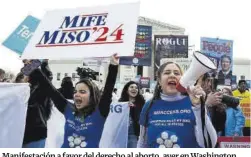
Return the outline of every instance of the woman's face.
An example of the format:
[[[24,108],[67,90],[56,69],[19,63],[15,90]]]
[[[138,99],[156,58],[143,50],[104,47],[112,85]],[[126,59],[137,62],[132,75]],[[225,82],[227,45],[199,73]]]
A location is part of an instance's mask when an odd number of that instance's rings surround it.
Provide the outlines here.
[[[76,85],[74,93],[74,101],[77,109],[81,109],[87,106],[88,106],[89,103],[90,91],[88,87],[85,83],[80,83]]]
[[[173,95],[178,93],[177,88],[176,90],[176,85],[177,85],[181,77],[181,72],[179,68],[175,64],[171,63],[173,64],[169,64],[166,66],[161,74],[160,78],[159,83],[161,87],[163,94],[169,95]]]
[[[128,93],[129,97],[134,98],[137,96],[139,91],[138,92],[138,88],[136,84],[131,84],[128,88]]]

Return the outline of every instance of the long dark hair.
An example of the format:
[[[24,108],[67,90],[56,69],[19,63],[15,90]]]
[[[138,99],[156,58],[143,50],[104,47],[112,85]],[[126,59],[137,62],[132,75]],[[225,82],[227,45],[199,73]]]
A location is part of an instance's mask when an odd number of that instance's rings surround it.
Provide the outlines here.
[[[75,113],[80,113],[84,115],[84,117],[85,117],[93,112],[98,106],[100,99],[100,92],[96,84],[94,83],[93,83],[91,79],[81,79],[80,81],[76,83],[75,88],[78,84],[83,83],[88,86],[88,87],[90,91],[89,102],[87,106],[83,108],[78,110],[75,105],[74,107],[77,112]]]
[[[175,64],[179,69],[182,75],[183,73],[183,72],[181,68],[177,63],[171,62],[167,62],[163,64],[159,67],[159,68],[157,72],[157,83],[155,87],[153,97],[150,102],[149,107],[147,108],[145,116],[146,116],[145,119],[145,125],[147,124],[149,111],[153,104],[154,100],[160,99],[160,94],[162,90],[160,85],[159,82],[161,78],[161,74],[162,74],[166,66],[170,64]]]
[[[144,104],[145,102],[144,97],[141,95],[140,90],[138,83],[137,83],[133,81],[129,81],[124,87],[122,91],[121,96],[119,100],[121,102],[129,101],[129,97],[128,90],[129,86],[133,84],[136,84],[138,91],[138,93],[135,98],[135,105],[139,105],[143,103]]]
[[[136,82],[132,81],[129,81],[124,87],[122,91],[121,96],[119,100],[119,102],[122,102],[129,101],[129,97],[128,90],[129,86],[133,84],[136,84],[138,89],[138,93],[135,98],[135,102],[134,103],[135,107],[131,107],[130,110],[130,116],[132,117],[133,121],[133,125],[134,131],[136,136],[139,136],[140,129],[139,122],[140,113],[141,113],[143,106],[145,103],[144,97],[141,95],[139,86]]]

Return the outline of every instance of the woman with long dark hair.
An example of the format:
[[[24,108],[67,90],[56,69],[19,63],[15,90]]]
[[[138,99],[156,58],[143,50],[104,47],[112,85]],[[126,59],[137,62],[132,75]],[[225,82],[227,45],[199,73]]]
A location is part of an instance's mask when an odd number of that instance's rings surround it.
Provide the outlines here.
[[[137,142],[140,130],[139,121],[140,114],[142,109],[145,102],[144,97],[141,95],[139,86],[136,82],[132,81],[129,81],[124,87],[122,91],[121,96],[119,100],[119,102],[126,102],[128,101],[130,105],[130,115],[129,120],[128,137],[127,148],[136,148],[137,146]]]
[[[118,68],[118,59],[116,55],[112,55],[107,78],[104,90],[104,93],[100,97],[100,92],[96,84],[92,80],[88,79],[83,79],[76,83],[75,89],[73,97],[74,103],[67,101],[55,88],[41,72],[40,70],[36,69],[31,74],[32,77],[37,79],[38,82],[47,90],[47,94],[50,96],[56,107],[65,117],[66,121],[65,123],[64,136],[64,141],[61,147],[66,148],[96,148],[98,147],[105,120],[108,115],[112,96],[112,92],[116,79],[117,72]]]
[[[215,146],[217,138],[216,132],[213,127],[208,116],[206,116],[206,122],[205,129],[209,134],[207,140],[203,140],[204,138],[202,130],[201,112],[201,101],[195,95],[205,95],[205,93],[199,85],[195,86],[191,91],[188,87],[188,95],[184,95],[177,90],[176,87],[183,73],[179,65],[175,63],[171,62],[167,62],[159,67],[157,75],[157,84],[154,92],[153,99],[145,104],[140,116],[140,135],[138,143],[138,147],[161,148],[187,148],[206,147],[206,145],[210,145]]]
[[[28,81],[30,84],[30,97],[28,102],[28,106],[26,119],[25,132],[23,142],[23,147],[26,148],[43,148],[45,147],[45,143],[47,136],[47,121],[50,117],[51,116],[52,104],[46,88],[43,84],[43,83],[38,81],[39,76],[35,75],[25,76],[21,74],[20,73],[17,77],[16,81],[19,82],[24,82]],[[47,80],[49,83],[52,78],[52,73],[48,65],[48,61],[44,60],[41,65],[41,70],[40,72],[43,78]],[[28,64],[28,61],[23,63]]]

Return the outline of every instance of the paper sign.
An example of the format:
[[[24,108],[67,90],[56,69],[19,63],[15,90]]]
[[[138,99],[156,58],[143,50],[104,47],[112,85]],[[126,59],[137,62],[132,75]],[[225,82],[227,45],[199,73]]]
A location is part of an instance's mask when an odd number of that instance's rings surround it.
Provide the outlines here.
[[[135,3],[117,4],[107,6],[91,7],[71,9],[57,10],[47,12],[37,29],[32,39],[29,43],[22,57],[24,59],[52,59],[56,60],[65,59],[82,59],[86,57],[108,57],[117,52],[119,56],[133,56],[134,52],[137,24],[139,12],[139,2]]]

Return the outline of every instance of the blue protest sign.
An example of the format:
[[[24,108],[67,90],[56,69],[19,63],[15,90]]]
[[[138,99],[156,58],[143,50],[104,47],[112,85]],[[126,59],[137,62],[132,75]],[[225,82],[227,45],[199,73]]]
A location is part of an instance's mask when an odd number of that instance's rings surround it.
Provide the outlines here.
[[[120,57],[120,65],[127,65],[146,66],[151,66],[152,52],[152,27],[150,26],[138,25],[137,28],[137,32],[135,45],[134,56],[132,57]]]
[[[40,20],[34,17],[29,15],[25,19],[14,31],[3,43],[4,46],[12,50],[20,55],[22,54],[24,50],[32,36],[36,29],[39,24]]]

